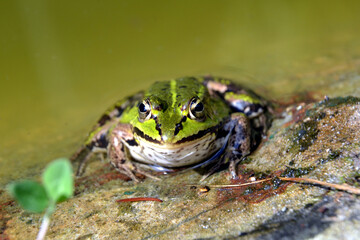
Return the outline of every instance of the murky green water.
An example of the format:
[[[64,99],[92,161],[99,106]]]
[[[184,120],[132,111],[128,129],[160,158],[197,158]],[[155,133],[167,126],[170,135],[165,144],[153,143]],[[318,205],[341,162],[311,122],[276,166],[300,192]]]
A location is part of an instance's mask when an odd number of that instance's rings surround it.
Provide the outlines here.
[[[358,69],[360,56],[360,3],[356,1],[273,1],[145,1],[1,1],[0,7],[0,185],[12,179],[35,176],[46,163],[56,157],[69,156],[81,143],[87,132],[103,110],[119,98],[146,87],[155,81],[186,75],[212,74],[234,78],[256,89],[268,97],[279,99],[300,91],[326,89],[327,81],[337,80],[321,77],[337,71],[353,72]]]

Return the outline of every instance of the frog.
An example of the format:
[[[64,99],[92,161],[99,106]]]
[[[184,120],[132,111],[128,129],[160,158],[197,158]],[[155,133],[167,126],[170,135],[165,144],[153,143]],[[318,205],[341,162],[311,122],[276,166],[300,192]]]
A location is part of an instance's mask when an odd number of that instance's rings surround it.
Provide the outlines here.
[[[122,99],[109,108],[100,118],[82,145],[71,158],[79,163],[77,175],[82,176],[87,161],[97,152],[101,158],[107,157],[116,170],[126,175],[135,182],[140,182],[138,175],[158,179],[151,171],[168,173],[182,169],[189,169],[208,168],[201,181],[205,179],[227,163],[232,178],[237,178],[236,165],[254,151],[266,135],[267,130],[271,123],[270,108],[269,102],[251,90],[244,87],[227,78],[208,76],[194,77],[190,76],[164,81],[158,81],[152,84],[148,89]]]

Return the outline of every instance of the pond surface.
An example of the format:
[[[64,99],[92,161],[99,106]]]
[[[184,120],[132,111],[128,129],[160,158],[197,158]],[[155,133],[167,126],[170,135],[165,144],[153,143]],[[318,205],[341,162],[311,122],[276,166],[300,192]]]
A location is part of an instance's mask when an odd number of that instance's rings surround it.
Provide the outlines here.
[[[232,78],[250,87],[270,99],[289,99],[292,94],[308,91],[316,91],[322,94],[337,95],[360,94],[357,88],[342,90],[340,73],[344,72],[355,82],[360,80],[357,76],[360,63],[360,2],[354,1],[182,1],[175,2],[153,1],[115,1],[111,2],[93,1],[17,1],[0,2],[0,129],[0,187],[14,179],[37,176],[46,163],[57,157],[70,156],[78,147],[95,121],[107,107],[117,100],[146,87],[156,80],[163,80],[188,75],[212,74]],[[338,82],[337,89],[327,89],[328,82]]]

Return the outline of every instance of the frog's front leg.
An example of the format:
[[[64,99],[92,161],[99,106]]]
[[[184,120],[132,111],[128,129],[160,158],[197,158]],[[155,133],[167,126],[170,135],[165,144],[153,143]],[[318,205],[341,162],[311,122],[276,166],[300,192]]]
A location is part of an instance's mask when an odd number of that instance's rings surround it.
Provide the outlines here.
[[[229,138],[228,142],[228,146],[224,155],[224,161],[225,163],[229,162],[229,170],[231,175],[233,179],[237,178],[236,165],[243,160],[246,156],[250,154],[251,148],[251,128],[249,120],[243,113],[233,113],[231,116],[231,120],[228,127],[232,129]]]
[[[252,91],[234,83],[227,79],[208,77],[204,77],[204,84],[209,90],[210,94],[221,97],[228,105],[232,111],[231,120],[227,125],[233,128],[228,143],[228,149],[224,156],[224,161],[230,164],[229,169],[233,178],[237,177],[235,168],[237,163],[239,162],[260,144],[262,138],[266,137],[267,130],[271,123],[271,117],[269,113],[270,110],[269,103]]]
[[[143,98],[143,92],[140,92],[132,96],[122,99],[109,108],[101,117],[96,124],[93,129],[89,134],[84,143],[70,158],[72,162],[79,162],[78,166],[76,176],[80,176],[84,173],[87,161],[92,157],[94,153],[100,153],[100,156],[102,159],[107,150],[109,142],[109,136],[112,128],[117,125],[124,111],[135,104]]]
[[[229,122],[225,124],[224,129],[229,132],[228,139],[226,145],[227,147],[220,161],[213,166],[206,175],[203,176],[200,181],[204,180],[219,169],[221,165],[229,163],[229,170],[231,175],[233,179],[237,179],[236,165],[241,161],[248,155],[250,154],[251,146],[251,128],[250,123],[248,118],[245,114],[241,113],[232,113],[231,117]]]
[[[139,182],[139,179],[134,175],[137,173],[141,174],[154,179],[159,180],[158,178],[142,170],[134,163],[130,161],[130,155],[128,151],[128,146],[132,146],[137,145],[132,132],[132,126],[129,124],[119,123],[110,133],[109,143],[107,151],[108,151],[108,157],[112,165],[120,172],[126,175],[136,182]]]
[[[95,129],[90,135],[86,141],[70,159],[73,161],[75,161],[79,160],[79,164],[77,169],[76,176],[80,176],[84,173],[87,161],[96,153],[99,153],[101,158],[103,158],[106,151],[108,145],[108,141],[107,137],[109,129],[115,124],[115,119],[113,120],[108,122],[102,126]]]

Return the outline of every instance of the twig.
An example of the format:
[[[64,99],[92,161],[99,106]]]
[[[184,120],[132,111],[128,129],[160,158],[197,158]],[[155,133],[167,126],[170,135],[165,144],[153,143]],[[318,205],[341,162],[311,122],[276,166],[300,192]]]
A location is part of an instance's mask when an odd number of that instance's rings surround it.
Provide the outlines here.
[[[305,178],[291,178],[277,177],[281,180],[284,181],[288,181],[302,183],[310,183],[319,185],[335,189],[344,191],[355,194],[360,195],[360,189],[358,188],[352,187],[348,185],[344,184],[334,184],[326,182],[313,179]]]
[[[221,185],[206,185],[206,186],[214,188],[233,188],[245,186],[250,185],[252,185],[264,182],[272,180],[272,178],[266,178],[268,179],[264,179],[251,182],[239,184],[235,184]],[[201,187],[205,185],[188,184],[188,186],[194,186]]]
[[[119,199],[115,201],[118,202],[131,202],[146,201],[151,201],[164,202],[161,199],[148,197],[136,197],[138,198],[133,198]]]
[[[284,181],[299,183],[309,183],[318,185],[338,190],[341,190],[350,193],[360,195],[360,189],[358,188],[352,187],[348,185],[344,184],[334,184],[318,180],[306,178],[296,178],[278,177],[274,177]],[[275,178],[268,178],[260,180],[246,183],[239,184],[219,185],[207,185],[207,186],[215,188],[234,188],[246,186],[260,183],[273,180]],[[192,186],[205,186],[203,185],[189,185]]]

